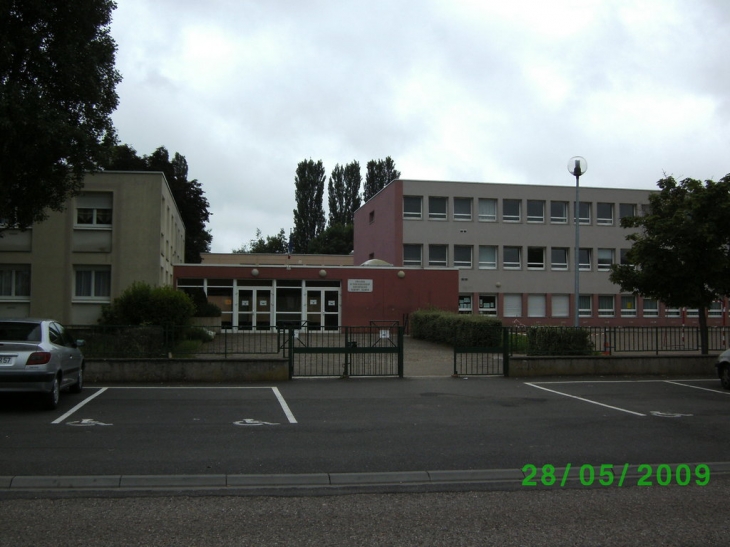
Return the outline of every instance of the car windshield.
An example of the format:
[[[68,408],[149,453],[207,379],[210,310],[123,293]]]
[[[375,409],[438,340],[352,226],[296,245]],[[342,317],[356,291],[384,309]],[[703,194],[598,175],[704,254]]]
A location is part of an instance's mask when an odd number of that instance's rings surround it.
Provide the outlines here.
[[[19,322],[4,322],[0,324],[0,342],[18,341],[41,342],[41,325],[37,323]]]

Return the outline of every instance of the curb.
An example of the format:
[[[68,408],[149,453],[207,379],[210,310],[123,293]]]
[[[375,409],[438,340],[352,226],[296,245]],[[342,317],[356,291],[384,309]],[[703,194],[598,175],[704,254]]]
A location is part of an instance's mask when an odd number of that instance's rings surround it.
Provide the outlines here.
[[[87,476],[0,476],[0,492],[45,491],[91,491],[95,490],[116,491],[202,490],[269,489],[336,489],[380,487],[456,487],[460,485],[491,485],[511,488],[522,486],[527,475],[520,469],[414,471],[400,472],[283,474],[220,474],[198,475],[109,475]],[[714,476],[730,475],[730,462],[706,463]],[[646,474],[636,465],[630,465],[625,476],[634,479]],[[570,472],[568,483],[572,486],[581,486],[578,466]],[[554,474],[559,477],[565,472],[566,467],[555,468]],[[667,464],[674,471],[680,464]]]

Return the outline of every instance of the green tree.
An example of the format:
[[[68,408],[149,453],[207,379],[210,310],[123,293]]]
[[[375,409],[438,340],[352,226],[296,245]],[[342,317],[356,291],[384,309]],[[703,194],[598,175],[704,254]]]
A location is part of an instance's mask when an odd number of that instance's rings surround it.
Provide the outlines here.
[[[329,225],[330,226],[347,224],[348,213],[345,203],[345,186],[344,175],[345,169],[337,163],[330,176],[328,184]]]
[[[47,218],[48,210],[61,211],[69,197],[80,190],[85,172],[97,170],[116,138],[111,115],[119,103],[115,87],[122,79],[115,67],[116,45],[109,32],[112,12],[116,6],[112,0],[90,0],[71,2],[39,0],[5,0],[0,8],[0,148],[0,216],[5,226],[17,226],[24,229]]]
[[[209,209],[209,204],[201,185],[197,179],[188,180],[188,164],[184,156],[176,152],[171,160],[168,151],[164,146],[158,148],[151,154],[140,158],[134,148],[126,144],[113,147],[109,154],[104,168],[110,170],[131,170],[160,171],[164,173],[182,218],[186,231],[185,244],[185,263],[201,263],[201,253],[210,251],[212,234],[205,228],[210,216]]]
[[[360,192],[362,181],[359,162],[353,161],[345,166],[344,173],[345,199],[344,208],[348,213],[345,224],[352,224],[354,220],[354,213],[361,205],[361,197]]]
[[[244,244],[240,248],[231,250],[233,254],[254,253],[269,253],[284,254],[288,252],[288,243],[285,231],[283,227],[276,236],[269,236],[263,237],[260,229],[257,229],[255,238],[251,239],[248,244]]]
[[[671,176],[657,181],[660,191],[649,195],[650,209],[644,216],[626,217],[621,220],[621,227],[641,229],[627,236],[632,245],[626,256],[627,264],[613,265],[610,280],[620,286],[621,290],[660,300],[673,307],[698,308],[702,354],[708,354],[707,310],[713,301],[730,294],[730,174],[717,182],[710,180],[704,182],[688,178],[678,182]]]
[[[370,199],[389,183],[401,177],[401,173],[395,167],[395,163],[389,155],[383,160],[371,160],[366,167],[366,176],[364,188],[363,198],[366,202]]]
[[[345,255],[350,254],[353,250],[353,244],[354,232],[352,224],[343,225],[339,224],[335,224],[322,231],[319,235],[310,241],[307,252],[313,254],[338,254]]]
[[[354,212],[361,206],[360,189],[361,183],[360,166],[356,160],[345,166],[336,165],[331,174],[328,185],[329,226],[353,224]]]
[[[326,177],[325,169],[321,160],[315,163],[311,158],[298,163],[295,179],[295,196],[297,208],[293,211],[294,215],[293,252],[306,254],[310,241],[325,229],[325,217],[323,207],[324,182]]]
[[[169,286],[153,287],[146,283],[136,282],[131,285],[109,305],[104,307],[99,323],[113,325],[158,325],[162,326],[179,325],[187,325],[197,309],[190,296]]]

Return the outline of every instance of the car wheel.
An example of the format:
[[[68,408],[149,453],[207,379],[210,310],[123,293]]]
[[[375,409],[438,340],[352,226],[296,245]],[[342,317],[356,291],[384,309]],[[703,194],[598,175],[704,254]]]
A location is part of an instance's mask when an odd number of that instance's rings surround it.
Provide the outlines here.
[[[55,376],[53,382],[52,388],[50,392],[45,396],[45,405],[48,410],[53,410],[57,408],[60,398],[60,381],[58,376]]]
[[[78,374],[78,378],[77,382],[70,387],[69,390],[72,393],[78,393],[82,392],[83,388],[83,380],[84,370],[83,365],[79,370]]]
[[[722,368],[720,376],[722,387],[726,389],[730,389],[730,364],[725,364]]]

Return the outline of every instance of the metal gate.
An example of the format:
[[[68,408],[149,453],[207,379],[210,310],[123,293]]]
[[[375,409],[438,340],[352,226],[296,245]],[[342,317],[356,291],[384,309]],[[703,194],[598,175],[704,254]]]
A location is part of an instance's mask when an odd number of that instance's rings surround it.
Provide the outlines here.
[[[392,376],[403,377],[403,327],[396,325],[373,325],[364,327],[341,327],[331,330],[293,329],[289,331],[288,353],[289,361],[289,378],[318,376],[347,378],[353,376]]]
[[[502,329],[502,345],[493,347],[471,347],[454,345],[454,376],[499,375],[509,376],[509,329],[501,327]]]

